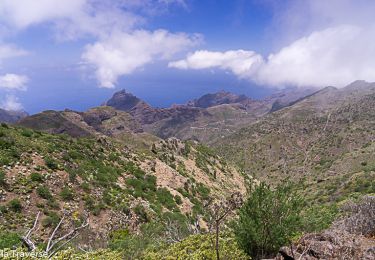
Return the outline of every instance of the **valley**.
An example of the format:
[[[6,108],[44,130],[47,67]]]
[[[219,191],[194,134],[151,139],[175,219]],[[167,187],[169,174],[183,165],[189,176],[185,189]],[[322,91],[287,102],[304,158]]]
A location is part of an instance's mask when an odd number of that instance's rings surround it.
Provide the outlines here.
[[[37,215],[40,220],[34,234],[38,242],[46,241],[61,218],[67,219],[62,228],[68,230],[87,221],[87,227],[75,242],[87,250],[103,248],[119,249],[116,243],[141,239],[147,241],[138,247],[120,246],[127,248],[125,252],[137,259],[158,242],[168,243],[179,241],[192,234],[205,234],[211,230],[212,213],[210,209],[212,201],[221,201],[237,192],[244,197],[261,182],[274,187],[286,182],[293,184],[293,190],[303,197],[307,206],[302,212],[305,225],[304,232],[316,232],[328,227],[339,215],[339,208],[347,201],[360,199],[375,192],[375,84],[357,81],[342,89],[329,87],[318,90],[298,90],[283,92],[261,100],[256,100],[226,92],[205,95],[184,105],[176,105],[169,108],[155,108],[124,90],[117,92],[103,105],[81,112],[71,110],[57,111],[50,110],[21,118],[12,124],[5,119],[0,127],[1,201],[1,232],[7,232],[8,240],[31,227]],[[146,240],[147,228],[151,229],[157,240]],[[105,252],[112,255],[116,251]]]

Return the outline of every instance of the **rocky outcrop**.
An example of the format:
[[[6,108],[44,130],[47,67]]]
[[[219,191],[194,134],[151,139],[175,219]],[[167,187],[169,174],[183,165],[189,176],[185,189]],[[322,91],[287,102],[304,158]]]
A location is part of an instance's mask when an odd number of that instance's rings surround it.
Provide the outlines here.
[[[118,110],[129,112],[132,110],[137,109],[144,109],[151,108],[151,106],[142,100],[130,93],[128,93],[124,90],[122,90],[115,93],[114,94],[104,105],[107,106],[113,107]]]
[[[24,118],[18,124],[22,126],[50,133],[57,134],[65,133],[71,136],[76,137],[103,135],[112,136],[122,132],[137,133],[143,132],[142,126],[129,114],[125,112],[117,110],[111,107],[106,107],[102,107],[92,108],[85,112],[79,112],[71,110],[59,111],[45,111],[41,113]]]
[[[328,230],[321,233],[304,235],[296,244],[291,247],[282,247],[279,252],[279,254],[275,259],[279,260],[284,259],[299,259],[303,260],[322,259],[338,259],[342,260],[347,259],[347,260],[356,259],[375,259],[375,241],[360,235],[351,234],[345,231],[335,230]]]
[[[306,234],[290,247],[283,247],[279,250],[279,254],[275,259],[279,260],[284,259],[299,259],[303,260],[322,259],[345,259],[349,260],[354,259],[375,259],[375,241],[374,237],[375,233],[375,196],[367,196],[359,203],[347,203],[343,208],[344,217],[333,224],[331,228],[320,233],[314,233]],[[351,213],[345,216],[345,212]]]

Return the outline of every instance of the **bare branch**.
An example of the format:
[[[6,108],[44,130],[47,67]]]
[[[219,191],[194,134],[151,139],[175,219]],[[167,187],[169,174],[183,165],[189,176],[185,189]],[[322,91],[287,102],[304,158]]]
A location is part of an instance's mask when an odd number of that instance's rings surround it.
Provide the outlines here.
[[[34,242],[30,240],[30,237],[32,233],[35,229],[37,225],[39,218],[40,214],[40,210],[37,214],[36,218],[33,225],[22,238],[23,243],[27,246],[30,251],[34,251],[36,248],[36,246]]]
[[[50,254],[49,253],[48,258],[50,258],[55,254],[62,248],[71,241],[79,235],[78,233],[75,235],[74,236],[63,243],[58,247]]]
[[[49,252],[51,248],[53,245],[51,247],[51,244],[55,235],[57,231],[61,225],[65,217],[65,215],[64,215],[59,222],[55,228],[48,241],[47,248],[46,247],[46,252]]]
[[[49,253],[54,246],[60,242],[66,239],[69,239],[69,241],[71,240],[70,238],[75,235],[78,231],[88,226],[90,222],[86,221],[80,226],[73,229],[73,230],[66,234],[55,240],[53,240],[54,237],[56,232],[60,226],[64,218],[64,216],[56,227],[49,240],[46,250],[47,253]]]

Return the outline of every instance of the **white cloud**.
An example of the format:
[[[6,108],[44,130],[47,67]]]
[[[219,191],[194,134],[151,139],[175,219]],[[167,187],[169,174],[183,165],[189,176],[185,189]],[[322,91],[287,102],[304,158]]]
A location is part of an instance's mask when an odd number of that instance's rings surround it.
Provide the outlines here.
[[[0,75],[0,89],[11,90],[26,90],[27,88],[26,84],[27,84],[29,80],[27,76],[14,74],[6,74],[4,75]]]
[[[7,95],[5,100],[2,102],[0,107],[3,109],[10,111],[19,111],[23,110],[23,106],[22,105],[19,101],[17,97],[13,95]]]
[[[249,73],[255,70],[263,61],[262,56],[252,51],[236,50],[229,51],[223,52],[213,52],[204,50],[200,50],[188,55],[186,59],[172,62],[168,64],[169,67],[181,69],[197,69],[218,68],[231,71],[236,75],[242,78],[247,77]]]
[[[114,87],[118,77],[129,74],[146,64],[159,59],[168,59],[176,53],[199,43],[201,39],[199,35],[189,35],[182,33],[171,33],[165,30],[157,30],[153,32],[142,30],[138,30],[131,33],[118,32],[114,33],[107,39],[86,46],[85,50],[82,56],[83,61],[88,65],[94,66],[96,76],[99,82],[102,87],[110,88]]]
[[[146,21],[141,15],[157,15],[164,12],[171,5],[187,6],[184,0],[114,0],[108,1],[88,0],[0,0],[0,22],[3,21],[10,29],[19,30],[24,30],[32,26],[43,24],[53,25],[58,40],[73,40],[84,37],[96,42],[85,46],[82,60],[86,66],[94,68],[96,77],[102,87],[113,87],[119,77],[130,73],[148,63],[161,59],[169,59],[173,54],[192,46],[201,40],[199,36],[180,33],[172,33],[165,30],[148,31],[134,29]]]
[[[330,85],[341,87],[346,85],[356,80],[375,81],[375,46],[370,43],[375,41],[375,32],[374,28],[363,28],[356,26],[351,26],[347,25],[330,28],[312,33],[309,37],[304,37],[283,48],[278,52],[269,56],[265,63],[261,66],[257,72],[250,76],[256,81],[263,84],[277,86],[293,85],[298,86],[313,86],[320,87]]]
[[[239,50],[235,51],[219,52],[199,51],[187,56],[186,59],[170,63],[169,66],[181,69],[195,69],[220,68],[224,70],[228,70],[240,78],[247,78],[263,85],[282,87],[293,85],[303,87],[321,87],[329,85],[340,87],[344,86],[356,80],[375,81],[375,45],[371,44],[375,39],[375,27],[369,27],[365,28],[357,26],[343,25],[314,32],[308,36],[299,39],[264,59],[259,55],[251,51],[247,51]]]
[[[103,2],[96,0],[32,0],[2,0],[0,3],[0,21],[3,21],[12,30],[20,30],[43,23],[49,23],[53,25],[56,30],[56,37],[60,40],[71,40],[87,36],[103,37],[109,34],[114,30],[128,30],[139,20],[143,19],[123,9],[127,6],[127,1],[118,0],[114,1]]]
[[[275,49],[266,57],[261,58],[258,54],[252,51],[235,50],[223,52],[199,51],[189,55],[183,60],[172,62],[168,66],[183,69],[196,69],[219,68],[231,72],[240,78],[247,78],[259,84],[283,88],[290,85],[304,87],[321,87],[329,85],[340,87],[344,86],[356,80],[375,81],[375,27],[374,15],[375,1],[371,0],[313,0],[284,2],[275,0],[259,1],[259,3],[268,7],[273,7],[274,17],[272,24],[267,30],[267,39],[273,39],[272,45]]]
[[[35,0],[31,1],[27,0],[2,0],[0,4],[0,13],[1,19],[5,21],[10,25],[20,29],[43,22],[48,21],[55,19],[61,19],[71,17],[73,17],[78,14],[85,5],[87,0],[66,0],[62,1],[58,0]]]
[[[1,60],[14,57],[22,56],[27,54],[27,52],[12,45],[6,44],[0,44],[0,63],[1,61]]]
[[[130,32],[137,25],[144,23],[144,18],[136,13],[158,13],[159,8],[163,10],[172,4],[185,5],[184,0],[160,0],[156,1],[150,0],[111,0],[107,1],[95,0],[7,0],[0,0],[0,20],[9,27],[9,31],[26,29],[29,27],[45,23],[51,24],[55,27],[56,38],[59,40],[73,40],[88,36],[101,37],[99,38],[108,37],[115,31],[125,31]]]

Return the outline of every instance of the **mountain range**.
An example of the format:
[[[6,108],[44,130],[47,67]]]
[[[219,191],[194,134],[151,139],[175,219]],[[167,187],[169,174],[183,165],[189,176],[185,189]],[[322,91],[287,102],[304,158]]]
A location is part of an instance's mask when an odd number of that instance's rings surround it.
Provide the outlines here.
[[[6,121],[13,124],[2,123],[0,127],[0,216],[0,228],[20,233],[32,225],[39,211],[42,220],[35,233],[41,241],[46,241],[61,217],[62,212],[73,221],[64,224],[64,229],[72,228],[86,218],[90,218],[89,228],[79,242],[90,248],[103,248],[102,241],[111,241],[118,231],[126,231],[125,237],[143,232],[143,224],[156,223],[167,223],[168,228],[183,227],[184,231],[174,231],[190,235],[193,227],[203,231],[209,229],[210,216],[205,207],[214,200],[220,200],[235,192],[246,194],[246,188],[261,181],[273,186],[286,181],[293,183],[294,187],[305,199],[306,207],[304,213],[311,221],[305,230],[316,232],[329,225],[338,214],[337,208],[349,199],[357,199],[375,192],[375,83],[357,81],[343,88],[326,87],[321,89],[298,89],[283,91],[261,100],[222,91],[206,95],[181,105],[174,105],[168,108],[156,108],[124,90],[114,93],[113,97],[101,105],[82,112],[68,109],[61,111],[48,110],[34,115],[16,114],[4,112]],[[365,239],[366,246],[374,242],[370,239]]]
[[[46,111],[27,117],[21,117],[17,124],[39,130],[44,130],[50,133],[66,133],[75,137],[101,134],[110,135],[137,133],[145,132],[163,138],[176,137],[183,140],[191,139],[206,143],[212,143],[217,139],[226,136],[269,113],[276,111],[291,104],[312,93],[314,89],[297,89],[292,91],[284,91],[261,100],[255,100],[248,97],[223,91],[206,95],[182,105],[174,105],[168,108],[155,108],[137,97],[123,90],[117,92],[107,101],[103,105],[84,112],[73,111],[68,109],[64,111]]]

